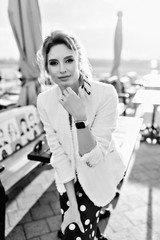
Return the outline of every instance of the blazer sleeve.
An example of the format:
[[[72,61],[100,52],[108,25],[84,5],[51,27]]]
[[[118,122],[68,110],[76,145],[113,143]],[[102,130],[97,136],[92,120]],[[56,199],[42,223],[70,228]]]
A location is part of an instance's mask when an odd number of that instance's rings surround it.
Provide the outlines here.
[[[103,100],[100,101],[96,112],[95,118],[91,127],[91,131],[95,138],[97,143],[94,149],[91,150],[91,152],[84,154],[81,158],[80,156],[80,160],[86,162],[89,167],[92,167],[96,165],[101,160],[105,158],[108,153],[110,145],[111,145],[112,138],[112,134],[116,128],[117,127],[118,111],[118,97],[117,93],[115,89],[112,85],[106,86],[108,87],[103,86],[103,95],[101,91],[101,95],[103,96]]]
[[[47,113],[44,107],[43,108],[43,103],[45,103],[45,100],[43,99],[43,95],[39,94],[37,100],[37,107],[40,118],[43,124],[44,130],[46,134],[46,138],[51,152],[52,153],[51,162],[51,163],[58,175],[60,183],[64,183],[63,184],[75,178],[75,173],[73,169],[72,170],[71,162],[67,154],[64,150],[59,140],[56,132],[51,125],[47,115]]]

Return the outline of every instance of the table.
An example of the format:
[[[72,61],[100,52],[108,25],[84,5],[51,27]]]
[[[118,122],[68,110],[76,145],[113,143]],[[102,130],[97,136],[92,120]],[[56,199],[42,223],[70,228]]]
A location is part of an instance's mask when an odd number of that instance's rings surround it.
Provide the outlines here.
[[[137,79],[134,84],[137,85],[138,85],[145,88],[145,89],[160,90],[160,74],[148,74],[142,77],[144,78],[141,79]]]
[[[160,130],[158,126],[155,126],[155,117],[157,106],[160,105],[160,90],[150,90],[144,89],[142,90],[138,90],[133,99],[132,98],[133,103],[140,104],[151,104],[153,105],[153,109],[151,126],[146,126],[144,130],[142,130],[142,137],[141,141],[146,141],[149,143],[154,143],[152,144],[159,143],[160,145]]]
[[[138,140],[138,138],[143,121],[143,119],[142,118],[134,117],[120,116],[119,118],[117,130],[114,133],[114,137],[120,148],[123,155],[123,160],[127,170],[130,163],[131,157],[134,150],[135,145]]]
[[[0,99],[0,110],[3,109],[5,109],[11,106],[15,106],[16,102],[11,100],[5,99]]]
[[[160,81],[153,79],[149,80],[144,81],[143,86],[145,89],[160,90]]]
[[[3,79],[0,83],[0,89],[4,90],[2,91],[7,91],[13,89],[18,89],[18,90],[22,87],[18,84],[20,83],[16,80],[12,81],[8,81],[8,82],[4,80]]]
[[[0,110],[3,109],[5,109],[12,106],[15,106],[19,98],[19,94],[12,94],[8,93],[7,95],[7,93],[5,94],[1,97],[0,98]]]
[[[148,74],[143,76],[143,79],[146,81],[150,80],[154,80],[158,82],[159,80],[160,82],[160,74],[154,73],[150,73]]]

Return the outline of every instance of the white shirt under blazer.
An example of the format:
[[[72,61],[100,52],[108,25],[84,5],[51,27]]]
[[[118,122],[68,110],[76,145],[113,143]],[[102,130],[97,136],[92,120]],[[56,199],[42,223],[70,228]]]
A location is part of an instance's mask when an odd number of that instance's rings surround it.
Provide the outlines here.
[[[113,139],[112,134],[117,125],[118,109],[118,97],[115,88],[111,85],[93,81],[85,81],[82,87],[83,91],[83,99],[86,109],[87,117],[90,129],[96,140],[96,147],[90,152],[80,156],[79,152],[77,136],[77,130],[74,123],[74,118],[71,126],[68,113],[59,102],[62,95],[62,93],[58,85],[56,85],[38,95],[37,104],[38,111],[46,133],[46,138],[52,154],[51,159],[51,163],[55,170],[55,179],[58,191],[61,193],[65,191],[64,183],[65,183],[73,179],[76,181],[77,177],[86,194],[95,205],[100,206],[104,206],[112,200],[115,194],[117,185],[123,177],[125,169],[121,155],[118,150]]]

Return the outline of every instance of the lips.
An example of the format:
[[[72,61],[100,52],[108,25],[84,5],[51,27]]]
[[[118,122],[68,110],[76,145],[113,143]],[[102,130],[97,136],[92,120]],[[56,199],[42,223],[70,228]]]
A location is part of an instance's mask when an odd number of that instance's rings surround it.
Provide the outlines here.
[[[59,79],[63,80],[67,80],[70,76],[71,78],[71,75],[66,75],[68,76],[63,76],[59,77]]]

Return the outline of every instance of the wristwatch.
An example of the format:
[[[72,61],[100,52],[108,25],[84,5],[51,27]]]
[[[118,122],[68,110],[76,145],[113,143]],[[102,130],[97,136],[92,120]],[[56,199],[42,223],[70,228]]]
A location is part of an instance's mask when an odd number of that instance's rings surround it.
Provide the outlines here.
[[[84,121],[75,121],[75,125],[77,129],[82,129],[86,128],[89,124],[88,120]]]

